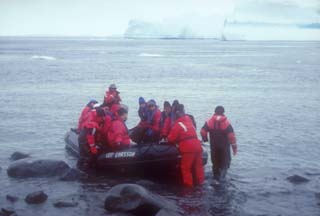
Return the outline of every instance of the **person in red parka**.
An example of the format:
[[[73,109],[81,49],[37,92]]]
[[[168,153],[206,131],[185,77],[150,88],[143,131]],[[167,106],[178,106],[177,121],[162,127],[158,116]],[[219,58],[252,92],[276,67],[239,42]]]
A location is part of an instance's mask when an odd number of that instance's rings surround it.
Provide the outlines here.
[[[183,184],[191,187],[197,185],[201,185],[204,180],[204,173],[201,142],[199,140],[197,136],[195,128],[192,121],[189,116],[185,114],[183,104],[179,104],[175,114],[176,114],[177,118],[174,123],[167,138],[168,138],[168,142],[174,144],[178,143],[179,149],[181,156],[181,162],[180,166]]]
[[[105,117],[104,124],[102,130],[102,144],[104,149],[105,147],[105,151],[107,151],[109,146],[108,137],[108,133],[111,127],[113,121],[117,119],[118,115],[118,111],[121,107],[121,105],[117,104],[113,104],[110,110],[109,109],[105,110]]]
[[[120,92],[116,90],[118,89],[117,88],[115,84],[111,84],[109,87],[109,89],[106,93],[104,97],[104,101],[103,106],[108,106],[106,107],[112,108],[110,107],[114,104],[120,104],[121,100],[120,96]]]
[[[165,101],[163,107],[163,111],[161,112],[160,125],[160,130],[161,130],[160,134],[160,138],[166,138],[169,133],[171,126],[171,120],[170,116],[171,112],[171,106],[169,102],[167,101]]]
[[[235,134],[231,125],[228,119],[224,114],[224,106],[216,106],[214,115],[208,120],[207,120],[201,130],[201,135],[204,142],[208,142],[208,132],[210,137],[211,159],[213,164],[212,168],[214,179],[218,181],[222,180],[225,176],[230,165],[231,160],[230,145],[231,145],[233,151],[233,155],[237,155],[237,147]]]
[[[121,149],[127,148],[129,147],[131,142],[130,139],[127,127],[125,123],[126,119],[127,121],[128,111],[124,108],[120,108],[117,113],[117,117],[116,119],[112,121],[111,126],[108,133],[108,139],[109,145],[113,151],[115,151]]]
[[[148,106],[147,119],[147,123],[146,127],[147,129],[145,132],[144,136],[144,140],[147,142],[155,142],[159,141],[160,135],[160,126],[161,112],[158,107],[155,101],[156,100],[150,99],[147,104]]]
[[[91,163],[95,162],[95,160],[98,154],[99,147],[101,140],[101,129],[103,126],[105,114],[103,109],[99,108],[96,108],[96,112],[93,112],[92,118],[91,121],[87,122],[86,123],[80,133],[78,139],[79,147],[80,161],[92,164]]]
[[[78,132],[79,132],[83,129],[84,125],[86,122],[90,117],[90,114],[91,110],[95,107],[93,106],[99,102],[95,100],[90,100],[88,103],[83,109],[80,116],[78,123]]]
[[[174,119],[176,119],[175,115],[175,111],[179,105],[179,101],[177,100],[176,99],[173,103],[172,108],[171,105],[169,110],[169,108],[164,106],[164,109],[167,114],[163,123],[162,122],[162,118],[160,123],[161,129],[161,133],[160,138],[166,138],[168,135],[175,121]],[[195,128],[196,128],[196,124],[195,120],[193,116],[189,114],[185,114],[188,116],[189,116],[192,121]],[[168,104],[167,105],[168,107]]]
[[[147,102],[146,120],[141,120],[137,126],[132,129],[131,130],[131,134],[130,136],[132,140],[138,144],[156,142],[158,142],[160,138],[160,124],[161,112],[158,108],[155,100],[152,99]]]

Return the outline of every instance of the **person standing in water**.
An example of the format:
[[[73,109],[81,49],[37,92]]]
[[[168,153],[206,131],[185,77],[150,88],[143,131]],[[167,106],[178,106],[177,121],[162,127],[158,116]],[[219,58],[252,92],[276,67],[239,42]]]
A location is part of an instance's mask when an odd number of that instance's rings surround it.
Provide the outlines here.
[[[231,158],[230,146],[231,146],[234,157],[237,153],[237,147],[235,134],[232,125],[224,114],[224,106],[216,106],[214,115],[208,120],[207,120],[201,130],[201,135],[204,142],[208,142],[208,132],[209,134],[210,140],[211,156],[211,160],[213,165],[212,169],[213,171],[214,179],[218,181],[223,180],[227,172],[227,170],[230,166]]]
[[[169,143],[174,144],[178,144],[179,151],[181,155],[181,159],[180,166],[183,185],[189,187],[200,185],[204,182],[204,171],[202,157],[202,150],[201,143],[197,136],[196,130],[192,121],[190,117],[187,115],[185,113],[183,104],[178,104],[175,110],[176,119],[173,125],[167,138]]]

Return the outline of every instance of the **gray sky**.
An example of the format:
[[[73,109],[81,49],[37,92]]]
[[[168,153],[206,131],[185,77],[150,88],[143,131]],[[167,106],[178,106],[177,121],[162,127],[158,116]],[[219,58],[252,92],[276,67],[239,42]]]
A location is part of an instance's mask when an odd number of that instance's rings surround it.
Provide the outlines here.
[[[179,20],[197,16],[202,17],[228,17],[234,15],[234,9],[240,8],[243,13],[252,13],[251,19],[266,5],[269,5],[264,12],[272,14],[273,6],[292,9],[294,13],[298,13],[306,8],[311,11],[319,10],[320,0],[292,0],[288,1],[274,0],[241,0],[237,1],[233,0],[0,0],[0,35],[88,35],[95,36],[118,35],[124,32],[130,19],[137,19],[152,22],[159,22],[163,20]],[[246,8],[241,8],[242,5],[258,5],[258,8],[253,7],[246,12]],[[287,17],[278,17],[279,21]],[[310,16],[307,14],[302,14],[303,17]],[[287,16],[293,16],[289,12]],[[314,19],[311,16],[310,20]]]

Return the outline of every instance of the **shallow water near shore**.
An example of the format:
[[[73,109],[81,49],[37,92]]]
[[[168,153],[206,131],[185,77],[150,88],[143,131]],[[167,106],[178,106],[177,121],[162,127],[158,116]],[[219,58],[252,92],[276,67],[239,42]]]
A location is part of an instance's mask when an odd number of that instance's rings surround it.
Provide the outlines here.
[[[320,97],[320,42],[222,42],[211,40],[129,40],[119,39],[97,40],[93,38],[21,38],[0,38],[0,130],[2,135],[0,139],[0,201],[0,207],[13,206],[19,215],[106,215],[103,205],[106,191],[114,185],[121,183],[138,183],[155,193],[163,196],[177,204],[186,215],[320,215],[320,201],[315,195],[320,192],[320,121],[319,117]],[[226,114],[232,123],[238,139],[239,151],[237,156],[232,159],[232,164],[224,184],[217,186],[212,185],[211,162],[206,165],[206,183],[202,186],[188,191],[177,185],[135,178],[93,176],[89,180],[74,182],[62,182],[52,178],[10,179],[5,172],[10,162],[10,154],[15,151],[31,153],[32,157],[61,159],[66,161],[73,167],[76,160],[65,152],[64,134],[72,127],[76,125],[81,110],[90,99],[102,100],[106,87],[111,83],[116,83],[122,96],[123,102],[129,106],[128,128],[134,127],[138,120],[137,111],[139,95],[149,99],[153,98],[162,105],[163,101],[176,99],[185,104],[187,112],[195,116],[199,131],[205,120],[211,116],[216,105],[225,105]],[[28,193],[40,189],[44,190],[50,197],[43,205],[28,206],[23,199]],[[79,206],[73,208],[57,209],[52,204],[56,199],[73,199],[79,202]],[[295,185],[285,179],[295,174],[306,177],[311,181]],[[20,198],[17,203],[11,204],[5,199],[6,194],[13,194]]]

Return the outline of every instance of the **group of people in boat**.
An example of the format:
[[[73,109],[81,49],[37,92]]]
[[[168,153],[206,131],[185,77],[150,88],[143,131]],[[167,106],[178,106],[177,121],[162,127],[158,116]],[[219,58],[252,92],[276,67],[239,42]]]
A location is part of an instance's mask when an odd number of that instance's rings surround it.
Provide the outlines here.
[[[99,104],[97,100],[91,100],[84,108],[79,119],[77,131],[80,134],[78,139],[81,158],[92,164],[99,154],[112,151],[116,151],[129,148],[132,141],[138,144],[157,144],[162,140],[178,146],[181,156],[180,166],[182,179],[183,184],[187,186],[201,185],[204,180],[204,170],[202,162],[202,146],[196,131],[196,123],[192,115],[186,114],[184,107],[178,100],[174,100],[172,104],[166,100],[163,105],[163,111],[161,112],[155,100],[152,99],[147,101],[142,97],[139,98],[139,108],[138,113],[140,120],[137,126],[129,131],[125,123],[128,117],[128,107],[121,104],[121,99],[120,94],[115,84],[111,84],[105,94],[103,103]],[[221,106],[216,107],[214,115],[205,123],[200,132],[203,142],[210,141],[214,178],[217,180],[224,176],[230,164],[231,159],[230,144],[234,155],[237,153],[237,147],[235,135],[231,125],[224,113],[224,108]]]

